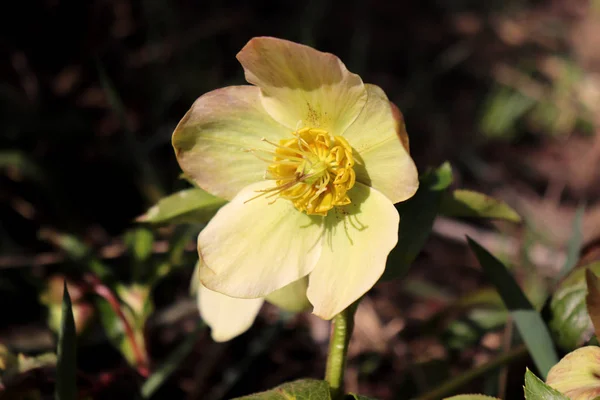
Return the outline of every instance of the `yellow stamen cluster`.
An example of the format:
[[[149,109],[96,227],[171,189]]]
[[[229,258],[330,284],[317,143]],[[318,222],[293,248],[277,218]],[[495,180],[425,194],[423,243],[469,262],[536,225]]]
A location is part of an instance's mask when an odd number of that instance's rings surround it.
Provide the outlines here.
[[[293,138],[281,140],[279,144],[271,143],[276,147],[271,165],[267,167],[267,178],[276,180],[276,187],[269,190],[272,194],[292,201],[297,209],[311,215],[324,215],[335,206],[348,205],[351,201],[346,192],[353,187],[355,182],[354,161],[351,147],[343,137],[337,136],[333,137],[325,130],[313,128],[304,128],[293,133]]]

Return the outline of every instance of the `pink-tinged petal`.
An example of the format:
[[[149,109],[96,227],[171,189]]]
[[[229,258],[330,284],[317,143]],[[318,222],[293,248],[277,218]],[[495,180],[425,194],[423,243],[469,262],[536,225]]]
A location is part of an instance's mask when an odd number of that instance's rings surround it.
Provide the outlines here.
[[[355,151],[355,169],[357,181],[374,188],[381,192],[394,203],[400,202],[412,197],[418,188],[419,182],[417,169],[408,151],[408,138],[402,116],[397,107],[390,102],[382,89],[374,85],[367,84],[368,100],[357,120],[343,134]]]
[[[351,192],[352,203],[347,206],[339,207],[329,213],[326,218],[326,231],[323,237],[323,247],[319,261],[309,276],[307,295],[314,308],[313,313],[324,319],[330,319],[353,303],[368,291],[378,280],[384,271],[388,254],[397,243],[399,220],[398,212],[388,198],[374,189],[358,183]]]
[[[349,72],[339,58],[332,54],[321,52],[307,46],[280,39],[268,37],[253,38],[236,56],[244,68],[247,81],[261,88],[262,92],[262,102],[269,115],[293,131],[303,127],[314,127],[327,130],[333,135],[340,135],[357,118],[367,99],[367,94],[361,78],[357,75]]]
[[[243,188],[250,184],[263,180],[268,163],[258,158],[269,160],[272,156],[250,150],[265,150],[272,151],[273,147],[260,139],[264,138],[277,142],[282,138],[290,137],[290,130],[284,127],[271,118],[261,105],[259,88],[251,86],[231,86],[209,92],[198,98],[174,131],[172,141],[178,161],[183,171],[207,191],[214,195],[230,200]]]
[[[290,200],[280,199],[274,202],[265,196],[255,198],[261,191],[273,187],[271,182],[261,182],[245,188],[217,213],[200,234],[198,240],[198,250],[201,259],[206,268],[200,268],[200,280],[208,288],[232,297],[245,298],[253,298],[264,297],[281,288],[305,276],[311,272],[321,253],[322,217],[311,217],[297,210]]]

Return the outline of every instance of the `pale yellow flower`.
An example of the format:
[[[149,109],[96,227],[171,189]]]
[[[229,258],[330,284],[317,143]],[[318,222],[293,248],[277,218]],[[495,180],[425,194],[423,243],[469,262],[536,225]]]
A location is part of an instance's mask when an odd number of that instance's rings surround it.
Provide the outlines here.
[[[173,136],[173,143],[180,166],[198,185],[212,194],[229,200],[199,235],[198,246],[200,259],[199,278],[206,288],[233,298],[259,300],[303,277],[308,277],[307,296],[316,315],[328,320],[353,303],[373,286],[383,273],[388,254],[397,242],[399,216],[393,204],[411,198],[418,186],[417,170],[408,152],[408,141],[401,115],[379,87],[363,83],[359,76],[349,72],[337,56],[281,39],[262,37],[253,39],[236,55],[244,69],[247,81],[255,86],[233,86],[215,90],[200,97],[178,125]],[[224,315],[220,318],[238,318]]]

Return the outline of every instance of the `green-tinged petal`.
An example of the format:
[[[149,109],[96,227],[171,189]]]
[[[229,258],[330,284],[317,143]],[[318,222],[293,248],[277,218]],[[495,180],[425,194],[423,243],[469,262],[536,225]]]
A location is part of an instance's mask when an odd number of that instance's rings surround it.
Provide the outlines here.
[[[403,120],[398,109],[390,103],[382,89],[374,85],[367,84],[368,100],[357,120],[347,129],[343,136],[346,138],[357,154],[355,169],[357,181],[377,189],[395,203],[408,199],[417,191],[419,182],[417,169],[408,151],[408,140]]]
[[[312,306],[308,300],[306,293],[308,285],[308,278],[305,277],[288,285],[272,293],[266,297],[267,301],[287,311],[294,312],[299,312],[308,310],[312,308]]]
[[[548,375],[546,383],[553,388],[566,395],[573,400],[592,400],[600,396],[600,347],[594,346],[587,346],[578,349],[566,355],[559,363],[552,367]]]
[[[266,196],[256,197],[260,191],[272,187],[272,183],[262,182],[246,187],[217,213],[198,238],[198,247],[201,260],[206,267],[200,267],[200,278],[203,284],[210,289],[233,297],[246,298],[264,297],[277,290],[305,276],[312,271],[321,253],[322,217],[310,217],[296,209],[291,201],[280,199],[274,201]]]
[[[253,323],[264,301],[263,299],[242,299],[234,298],[212,291],[201,285],[198,287],[198,294],[197,299],[201,317],[211,329],[211,337],[217,342],[222,342],[230,340],[248,330]]]
[[[339,58],[332,54],[321,52],[307,46],[280,39],[268,37],[253,38],[236,56],[244,68],[247,81],[261,88],[262,92],[262,104],[270,115],[276,120],[293,130],[304,127],[314,127],[327,130],[334,135],[340,135],[357,118],[367,99],[367,95],[364,84],[359,76],[349,72]]]
[[[397,242],[399,221],[399,214],[388,198],[373,188],[357,183],[351,193],[352,204],[331,210],[326,218],[326,231],[323,238],[323,248],[319,261],[310,275],[307,295],[314,308],[313,313],[325,319],[330,319],[358,299],[374,285],[383,273],[388,255]]]
[[[273,157],[252,150],[272,150],[272,146],[260,139],[265,138],[275,142],[290,135],[290,130],[279,124],[266,113],[260,102],[260,89],[250,86],[231,86],[209,92],[200,97],[179,123],[173,134],[172,142],[179,163],[183,171],[195,181],[202,188],[214,195],[230,200],[244,187],[263,179],[268,163],[260,159],[269,160]]]

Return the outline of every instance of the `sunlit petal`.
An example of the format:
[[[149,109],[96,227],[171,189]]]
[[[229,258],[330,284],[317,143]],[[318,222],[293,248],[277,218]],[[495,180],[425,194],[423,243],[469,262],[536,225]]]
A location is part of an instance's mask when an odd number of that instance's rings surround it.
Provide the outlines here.
[[[277,141],[290,135],[290,130],[284,127],[271,118],[262,107],[259,97],[259,89],[252,86],[231,86],[209,92],[199,98],[177,126],[172,140],[178,161],[183,171],[197,182],[199,186],[214,195],[230,200],[243,188],[250,184],[263,180],[268,161],[273,157],[259,150],[272,151],[272,147],[261,140],[262,138]]]
[[[253,38],[236,56],[244,68],[247,81],[262,89],[262,103],[269,114],[275,119],[292,130],[304,127],[327,129],[332,135],[340,135],[357,118],[367,99],[367,94],[361,78],[357,75],[349,72],[339,58],[332,54],[321,52],[307,46],[280,39],[268,37]]]
[[[326,216],[326,231],[323,237],[323,248],[319,261],[310,275],[307,295],[314,308],[313,313],[325,319],[330,319],[361,297],[376,283],[384,271],[387,257],[389,253],[397,243],[399,220],[398,212],[388,198],[379,192],[358,182],[352,192],[352,204],[337,208]]]
[[[394,204],[412,197],[418,187],[418,173],[415,165],[408,152],[408,141],[403,120],[398,109],[390,103],[384,92],[378,86],[366,84],[369,95],[367,103],[358,118],[346,131],[343,136],[346,138],[357,154],[355,168],[357,181],[374,188],[386,195]]]
[[[263,297],[307,275],[313,268],[321,254],[322,217],[311,217],[297,210],[290,201],[279,199],[273,202],[263,190],[273,186],[267,181],[251,185],[243,190],[229,203],[222,208],[200,234],[198,240],[198,248],[200,256],[206,268],[200,268],[200,278],[203,284],[211,289],[234,297],[247,298]]]

